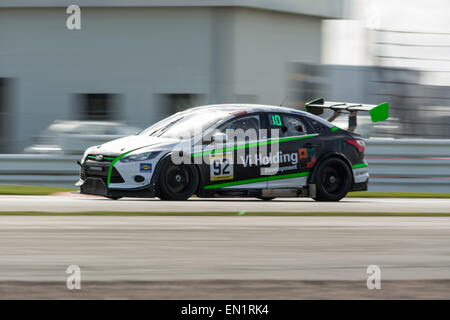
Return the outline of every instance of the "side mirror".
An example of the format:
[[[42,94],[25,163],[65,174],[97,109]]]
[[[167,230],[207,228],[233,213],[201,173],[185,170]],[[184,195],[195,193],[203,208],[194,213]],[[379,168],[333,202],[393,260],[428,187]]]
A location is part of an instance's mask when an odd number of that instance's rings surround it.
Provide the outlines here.
[[[227,135],[225,133],[219,132],[217,132],[212,135],[211,140],[213,142],[225,142],[227,138]]]

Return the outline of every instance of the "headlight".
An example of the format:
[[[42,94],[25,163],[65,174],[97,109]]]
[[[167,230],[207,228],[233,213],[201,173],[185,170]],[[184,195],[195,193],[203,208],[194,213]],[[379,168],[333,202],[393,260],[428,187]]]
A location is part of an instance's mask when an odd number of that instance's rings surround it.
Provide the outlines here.
[[[120,162],[124,163],[140,161],[144,161],[149,160],[155,157],[160,153],[158,152],[147,152],[145,153],[137,154],[124,157],[120,159]]]
[[[94,149],[95,146],[92,147],[90,147],[87,149],[86,150],[83,155],[82,160],[81,158],[81,162],[82,164],[90,152]]]

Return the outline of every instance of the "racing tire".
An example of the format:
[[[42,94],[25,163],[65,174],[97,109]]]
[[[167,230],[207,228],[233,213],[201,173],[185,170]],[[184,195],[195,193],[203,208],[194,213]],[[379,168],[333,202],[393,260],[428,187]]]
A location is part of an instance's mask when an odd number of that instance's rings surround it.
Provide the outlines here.
[[[349,191],[352,184],[352,173],[348,165],[341,159],[333,157],[326,159],[322,162],[319,165],[315,181],[316,185],[316,195],[313,199],[317,201],[340,201]]]
[[[122,197],[106,197],[109,199],[113,200],[117,200],[121,198]]]
[[[186,200],[192,196],[197,190],[199,181],[199,176],[196,169],[193,165],[188,165],[184,164],[178,165],[173,164],[169,158],[162,163],[159,178],[159,193],[158,197],[162,200],[172,200],[179,201]]]

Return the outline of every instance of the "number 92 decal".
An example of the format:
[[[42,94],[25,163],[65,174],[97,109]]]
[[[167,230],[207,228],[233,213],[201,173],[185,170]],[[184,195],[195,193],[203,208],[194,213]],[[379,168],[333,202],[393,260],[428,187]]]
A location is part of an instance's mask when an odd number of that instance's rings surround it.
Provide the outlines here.
[[[232,153],[223,153],[219,154],[210,154],[210,180],[213,181],[222,180],[233,179],[234,175],[232,157]]]

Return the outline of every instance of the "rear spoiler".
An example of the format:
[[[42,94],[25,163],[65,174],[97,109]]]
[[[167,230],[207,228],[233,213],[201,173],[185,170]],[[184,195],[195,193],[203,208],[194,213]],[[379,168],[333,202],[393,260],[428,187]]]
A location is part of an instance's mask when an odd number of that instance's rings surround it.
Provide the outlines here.
[[[321,98],[308,102],[305,105],[306,111],[311,113],[315,115],[321,115],[324,109],[330,109],[334,111],[334,114],[327,120],[331,122],[335,120],[340,114],[345,113],[349,113],[349,120],[348,131],[353,132],[358,124],[356,119],[358,110],[359,111],[369,112],[372,122],[377,122],[385,120],[389,117],[389,106],[387,102],[382,103],[378,105],[360,104],[353,103],[335,102],[326,101],[322,98]]]

